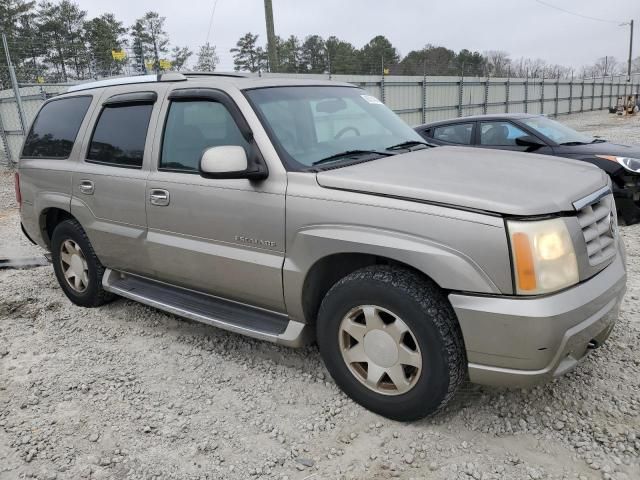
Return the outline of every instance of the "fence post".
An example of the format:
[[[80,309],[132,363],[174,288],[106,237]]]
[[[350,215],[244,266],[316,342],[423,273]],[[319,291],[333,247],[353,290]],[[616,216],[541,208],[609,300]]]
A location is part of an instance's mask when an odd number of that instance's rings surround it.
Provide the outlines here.
[[[601,111],[604,107],[604,94],[605,82],[605,78],[603,75],[602,79],[601,92],[600,100],[601,100],[600,105],[600,109]]]
[[[554,110],[554,116],[556,116],[557,118],[559,107],[559,97],[560,89],[559,91],[560,83],[560,76],[558,71],[558,75],[556,79],[555,91]]]
[[[5,153],[7,159],[7,163],[9,167],[13,166],[13,160],[11,150],[8,141],[6,132],[3,125],[2,116],[0,112],[0,139],[2,142]]]
[[[510,92],[510,71],[509,71],[507,79],[505,83],[505,113],[509,113]]]
[[[487,76],[485,80],[484,89],[484,95],[483,110],[483,114],[487,114],[488,103],[489,91],[489,77]]]
[[[569,83],[569,99],[568,114],[571,114],[572,112],[573,89],[573,88],[573,72]]]
[[[543,114],[544,114],[544,92],[545,88],[544,77],[544,72],[542,73],[541,86],[541,90],[540,97],[541,95],[540,102],[540,113]]]
[[[580,112],[583,112],[584,102],[584,78],[583,76],[582,80],[580,98]]]
[[[526,72],[526,76],[524,86],[524,113],[528,113],[528,107],[529,87],[529,81],[528,72]]]
[[[613,89],[613,73],[611,76],[611,80],[609,84],[609,106],[610,109],[612,105]]]
[[[458,92],[458,117],[462,117],[463,94],[464,83],[464,79],[463,72],[461,76],[460,76]]]
[[[595,78],[593,78],[592,81],[592,87],[591,102],[591,106],[590,110],[592,111],[594,110],[595,96]]]
[[[422,123],[426,123],[427,113],[427,82],[426,69],[423,73],[422,94]]]
[[[4,48],[11,81],[13,89],[19,116],[22,132],[23,136],[26,134],[27,124],[22,103],[18,84],[17,79],[15,73],[15,69],[12,63],[5,33],[2,33],[2,39]]]

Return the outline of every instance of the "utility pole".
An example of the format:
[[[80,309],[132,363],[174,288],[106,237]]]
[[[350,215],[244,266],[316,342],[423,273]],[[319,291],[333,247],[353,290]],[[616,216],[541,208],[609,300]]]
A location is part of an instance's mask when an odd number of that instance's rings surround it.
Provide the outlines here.
[[[630,82],[631,80],[631,72],[632,58],[633,36],[633,31],[634,21],[635,20],[631,19],[629,24],[630,28],[630,38],[629,47],[628,68],[628,74],[627,81]]]
[[[273,13],[272,4],[272,0],[264,0],[265,10],[266,29],[267,33],[268,50],[269,70],[272,72],[274,72],[277,66],[277,60],[276,41],[274,25]]]

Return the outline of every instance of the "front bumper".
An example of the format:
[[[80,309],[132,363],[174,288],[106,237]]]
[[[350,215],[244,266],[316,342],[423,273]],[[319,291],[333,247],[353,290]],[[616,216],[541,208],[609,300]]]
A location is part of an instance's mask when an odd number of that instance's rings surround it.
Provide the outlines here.
[[[451,294],[449,298],[459,320],[466,347],[470,380],[475,383],[513,387],[526,387],[563,374],[571,369],[593,348],[602,344],[609,335],[618,316],[619,306],[626,290],[626,271],[624,263],[624,246],[610,265],[592,278],[574,287],[556,294],[537,298],[493,297]]]

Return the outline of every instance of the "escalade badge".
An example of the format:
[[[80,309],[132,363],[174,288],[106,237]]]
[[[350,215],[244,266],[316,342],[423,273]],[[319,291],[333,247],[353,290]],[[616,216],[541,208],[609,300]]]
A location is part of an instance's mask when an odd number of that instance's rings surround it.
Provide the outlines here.
[[[239,242],[265,247],[274,248],[277,246],[276,242],[268,240],[259,239],[238,235],[234,237],[237,242]]]

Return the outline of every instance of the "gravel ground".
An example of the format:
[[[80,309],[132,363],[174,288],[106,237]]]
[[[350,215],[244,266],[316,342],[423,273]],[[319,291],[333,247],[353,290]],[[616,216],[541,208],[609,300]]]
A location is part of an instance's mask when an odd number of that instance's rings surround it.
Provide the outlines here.
[[[52,479],[104,478],[247,479],[500,479],[599,479],[638,480],[640,472],[640,224],[621,230],[628,249],[629,287],[618,324],[607,344],[565,377],[532,389],[511,391],[467,385],[448,408],[437,417],[409,424],[392,422],[364,410],[339,391],[326,372],[315,347],[298,350],[282,348],[181,319],[122,299],[98,309],[76,308],[62,295],[50,267],[0,271],[0,479],[29,478]],[[639,142],[639,119],[622,119],[601,112],[560,118],[575,127],[618,140]],[[0,173],[0,239],[2,248],[23,248],[27,254],[35,251],[20,239],[11,176]]]

